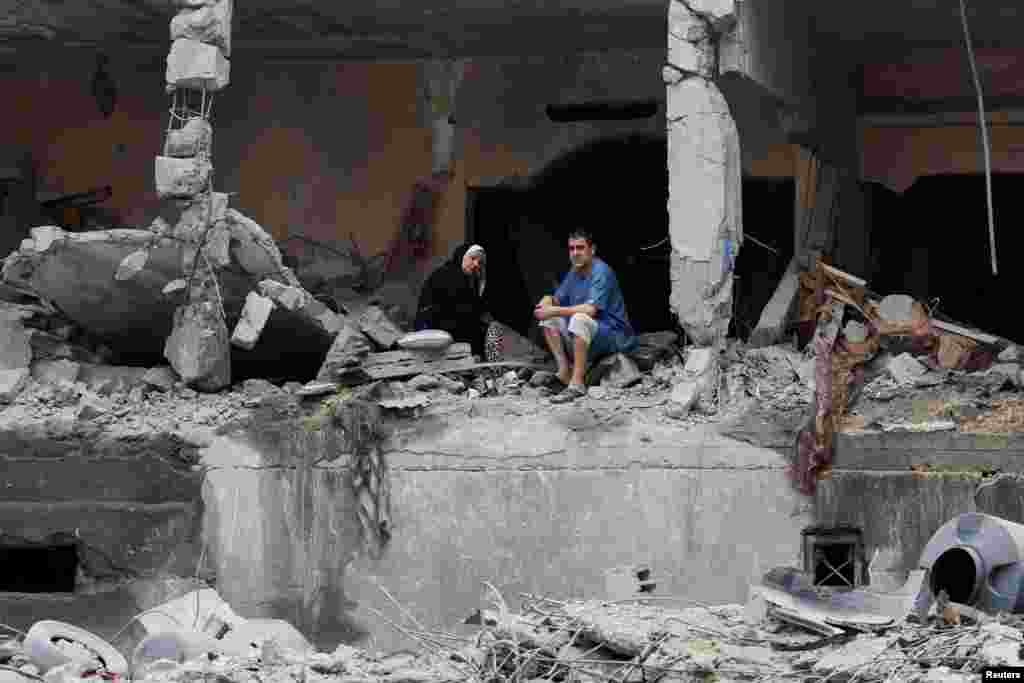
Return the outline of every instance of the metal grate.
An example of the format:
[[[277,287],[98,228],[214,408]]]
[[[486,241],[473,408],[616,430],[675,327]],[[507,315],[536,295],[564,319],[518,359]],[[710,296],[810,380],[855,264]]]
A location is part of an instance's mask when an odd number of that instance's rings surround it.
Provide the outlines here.
[[[854,588],[863,584],[864,567],[862,534],[859,529],[848,527],[827,528],[813,527],[802,531],[803,547],[804,571],[813,578],[814,585],[845,588]]]

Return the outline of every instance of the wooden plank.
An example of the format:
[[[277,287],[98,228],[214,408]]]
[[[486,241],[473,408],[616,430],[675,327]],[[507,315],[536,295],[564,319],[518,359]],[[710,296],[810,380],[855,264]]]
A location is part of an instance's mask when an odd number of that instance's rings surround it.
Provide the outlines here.
[[[852,275],[832,266],[830,266],[824,263],[820,263],[820,265],[825,272],[832,276],[856,287],[864,288],[867,284],[867,281]]]
[[[999,338],[989,334],[972,330],[950,323],[935,319],[932,319],[931,324],[936,328],[976,340],[986,344],[996,344],[1000,342]]]
[[[422,362],[443,359],[458,359],[471,355],[471,346],[467,343],[454,343],[442,351],[428,350],[400,350],[369,354],[363,361],[364,367],[368,367],[403,362]]]
[[[409,361],[369,367],[365,365],[360,369],[372,380],[390,379],[413,376],[420,374],[433,374],[463,371],[473,369],[476,364],[475,359],[471,356],[459,359],[442,359],[434,361]]]

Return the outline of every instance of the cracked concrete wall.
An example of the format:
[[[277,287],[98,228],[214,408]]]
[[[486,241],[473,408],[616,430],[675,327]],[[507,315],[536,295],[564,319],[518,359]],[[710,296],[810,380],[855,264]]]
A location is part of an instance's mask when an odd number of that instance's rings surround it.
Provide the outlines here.
[[[343,482],[348,464],[345,443],[331,429],[308,435],[297,425],[276,427],[272,437],[242,430],[224,434],[203,450],[203,464],[210,468],[204,487],[204,532],[219,591],[242,616],[286,616],[325,643],[334,637],[371,642],[381,650],[410,646],[372,611],[394,614],[382,587],[424,623],[459,632],[462,620],[480,606],[483,580],[493,582],[511,602],[522,591],[578,597],[603,597],[605,569],[643,561],[651,565],[660,595],[688,595],[712,602],[745,601],[749,579],[776,565],[796,563],[799,553],[799,531],[809,520],[810,507],[787,485],[784,459],[776,453],[718,436],[709,430],[685,432],[667,426],[639,424],[624,416],[600,422],[585,410],[510,420],[505,411],[479,406],[473,415],[426,416],[392,423],[385,451],[390,471],[393,537],[379,561],[361,552],[353,496]]]
[[[735,11],[734,3],[722,0],[701,2],[669,2],[668,63],[664,70],[667,93],[670,239],[672,244],[670,305],[690,338],[699,345],[710,345],[725,339],[732,313],[733,266],[742,240],[741,169],[740,136],[728,104],[715,81],[719,73],[719,43],[722,25]]]

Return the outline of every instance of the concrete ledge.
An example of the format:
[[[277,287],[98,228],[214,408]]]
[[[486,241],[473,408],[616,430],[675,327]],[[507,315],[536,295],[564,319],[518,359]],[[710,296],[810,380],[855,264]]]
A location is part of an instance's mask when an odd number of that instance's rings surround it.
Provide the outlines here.
[[[928,464],[977,470],[989,466],[1005,471],[1024,472],[1024,434],[974,434],[948,431],[927,433],[875,432],[841,433],[836,435],[834,468],[849,470],[908,470],[912,465]]]

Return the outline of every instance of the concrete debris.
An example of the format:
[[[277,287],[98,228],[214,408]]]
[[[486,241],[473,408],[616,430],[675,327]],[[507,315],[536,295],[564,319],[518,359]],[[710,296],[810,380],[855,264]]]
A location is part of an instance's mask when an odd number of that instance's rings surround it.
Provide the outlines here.
[[[19,368],[15,369],[0,370],[0,403],[10,403],[18,396],[30,376],[30,372],[28,368]]]
[[[366,338],[354,322],[349,319],[335,337],[317,376],[319,381],[332,381],[344,378],[356,378],[361,381],[369,381],[369,377],[360,367],[362,362],[370,353],[373,349],[371,342]]]
[[[901,385],[913,385],[917,379],[924,375],[927,371],[927,367],[921,363],[915,358],[908,353],[903,353],[899,355],[891,358],[887,362],[886,369],[895,381]]]
[[[600,382],[601,386],[620,388],[627,388],[641,381],[642,376],[636,363],[627,354],[615,353],[600,360],[592,371],[594,377],[591,383]]]
[[[114,278],[119,281],[130,279],[136,276],[145,266],[148,261],[149,253],[148,249],[141,249],[133,252],[124,257],[118,266]]]
[[[231,336],[231,343],[239,348],[250,350],[256,345],[274,307],[274,302],[270,299],[250,291],[247,297],[240,317]]]
[[[41,360],[32,364],[31,375],[36,381],[48,384],[58,385],[66,383],[72,384],[77,380],[80,370],[80,364],[66,359],[60,360]]]
[[[313,298],[308,292],[299,287],[290,286],[274,280],[262,280],[258,286],[263,296],[272,300],[276,304],[289,311],[299,311]]]
[[[171,366],[187,385],[206,391],[216,391],[230,384],[231,372],[229,339],[226,325],[217,305],[208,301],[197,301],[180,307],[175,313],[173,331],[166,341],[164,354]]]
[[[422,374],[414,377],[407,382],[407,386],[411,389],[422,391],[428,391],[442,387],[442,381],[440,377],[433,375],[423,375]]]
[[[194,40],[220,47],[226,56],[230,56],[231,50],[231,25],[233,0],[220,0],[201,6],[195,9],[183,9],[172,20],[170,26],[170,37],[172,41],[182,38]]]
[[[691,410],[702,401],[708,407],[714,399],[718,376],[718,366],[715,349],[705,347],[691,349],[688,354],[682,380],[673,388],[670,400],[679,406],[680,410]]]
[[[868,328],[862,323],[855,320],[849,320],[845,325],[843,333],[848,341],[854,343],[861,343],[865,342],[868,336]]]
[[[166,80],[168,85],[180,89],[206,90],[208,92],[216,92],[229,85],[230,71],[230,62],[219,47],[188,38],[179,38],[173,41],[171,49],[167,57]]]
[[[0,370],[11,370],[29,367],[33,355],[29,335],[21,320],[12,317],[0,316]]]
[[[213,168],[211,163],[202,157],[188,158],[182,158],[159,156],[155,159],[155,183],[158,196],[162,199],[192,199],[207,189]]]
[[[171,367],[167,366],[158,366],[147,369],[143,376],[143,382],[147,385],[155,388],[161,391],[166,392],[171,390],[179,378]]]
[[[212,126],[205,120],[199,117],[191,117],[181,128],[168,131],[163,156],[181,158],[208,157],[212,146]]]
[[[1000,363],[1015,363],[1020,361],[1021,359],[1020,347],[1015,344],[1010,344],[998,354],[997,359]]]
[[[396,325],[379,306],[372,305],[364,309],[358,316],[358,324],[365,335],[369,338],[379,347],[384,350],[391,349],[399,340],[405,336],[405,332]]]

